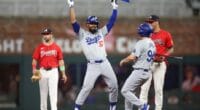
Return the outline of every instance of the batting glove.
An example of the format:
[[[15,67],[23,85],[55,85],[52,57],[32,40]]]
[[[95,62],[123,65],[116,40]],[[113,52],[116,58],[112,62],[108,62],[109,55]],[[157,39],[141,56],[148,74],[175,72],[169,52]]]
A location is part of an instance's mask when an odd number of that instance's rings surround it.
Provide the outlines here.
[[[118,7],[117,1],[115,0],[111,0],[111,4],[113,8],[113,9],[117,9]]]
[[[69,6],[70,7],[74,6],[74,1],[72,0],[67,0],[67,2]]]

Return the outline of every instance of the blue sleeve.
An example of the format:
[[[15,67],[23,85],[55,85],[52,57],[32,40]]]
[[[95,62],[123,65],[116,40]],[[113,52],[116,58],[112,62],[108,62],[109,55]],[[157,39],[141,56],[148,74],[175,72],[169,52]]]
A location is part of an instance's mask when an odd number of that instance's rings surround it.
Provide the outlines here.
[[[109,21],[106,26],[108,31],[109,32],[113,26],[116,20],[117,16],[117,11],[118,10],[114,9],[110,18]]]
[[[76,22],[72,24],[74,32],[78,34],[80,29],[80,25]]]

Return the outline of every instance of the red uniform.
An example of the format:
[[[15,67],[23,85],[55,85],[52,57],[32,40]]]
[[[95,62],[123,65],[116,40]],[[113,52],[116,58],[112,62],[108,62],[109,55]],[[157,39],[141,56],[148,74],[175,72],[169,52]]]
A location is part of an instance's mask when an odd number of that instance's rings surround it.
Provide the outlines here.
[[[169,51],[167,50],[173,46],[173,42],[172,37],[170,33],[166,31],[161,29],[159,32],[154,32],[151,37],[155,44],[156,48],[156,55],[154,61],[154,62],[151,68],[152,72],[152,76],[153,77],[150,77],[148,81],[147,80],[141,88],[141,91],[140,96],[141,100],[142,100],[147,103],[148,99],[148,93],[151,83],[152,78],[154,82],[155,98],[155,110],[162,110],[163,102],[163,91],[165,76],[167,67],[166,64],[160,56],[167,56],[170,54],[166,52]]]
[[[38,62],[39,60],[39,67],[42,68],[54,68],[59,66],[58,61],[63,59],[63,55],[61,50],[59,46],[55,43],[52,43],[52,44],[48,46],[43,44],[42,42],[35,50],[33,54],[33,59],[37,60]]]
[[[166,31],[161,29],[160,31],[155,33],[155,31],[152,35],[151,38],[154,42],[156,47],[156,55],[160,56],[164,55],[162,56],[166,56],[168,55],[167,50],[167,48],[169,48],[173,46],[173,42],[172,37],[170,33]]]

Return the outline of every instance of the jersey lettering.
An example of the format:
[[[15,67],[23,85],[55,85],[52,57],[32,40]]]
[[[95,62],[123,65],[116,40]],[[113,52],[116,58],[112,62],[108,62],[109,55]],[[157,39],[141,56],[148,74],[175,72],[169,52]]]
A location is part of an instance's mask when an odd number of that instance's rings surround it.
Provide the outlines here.
[[[48,56],[56,56],[57,54],[56,50],[43,51],[43,50],[40,52],[41,56],[41,57]]]
[[[90,45],[98,42],[101,38],[101,36],[99,35],[93,38],[87,37],[86,40],[87,44]]]

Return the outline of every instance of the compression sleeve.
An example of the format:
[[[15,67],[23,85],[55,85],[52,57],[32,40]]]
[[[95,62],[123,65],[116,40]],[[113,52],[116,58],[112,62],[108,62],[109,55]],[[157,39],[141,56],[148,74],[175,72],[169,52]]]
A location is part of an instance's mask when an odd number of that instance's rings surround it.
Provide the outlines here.
[[[76,22],[72,24],[74,32],[78,34],[80,29],[80,25]]]
[[[117,11],[118,10],[114,9],[110,18],[109,21],[106,26],[108,31],[109,32],[113,26],[116,20],[117,16]]]

